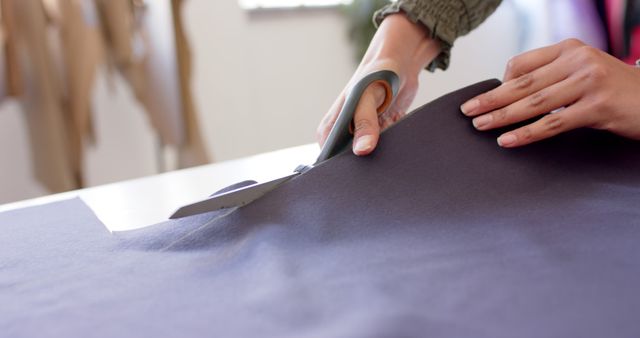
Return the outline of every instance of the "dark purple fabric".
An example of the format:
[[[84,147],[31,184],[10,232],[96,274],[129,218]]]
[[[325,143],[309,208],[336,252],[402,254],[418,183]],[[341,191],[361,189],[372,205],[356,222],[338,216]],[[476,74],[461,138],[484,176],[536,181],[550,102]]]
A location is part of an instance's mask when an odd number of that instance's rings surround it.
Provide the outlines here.
[[[0,336],[13,337],[390,337],[640,337],[640,144],[601,132],[581,130],[520,149],[508,150],[497,147],[494,134],[476,132],[457,107],[466,100],[499,84],[489,81],[452,93],[421,108],[384,134],[381,144],[372,156],[360,159],[347,152],[294,179],[246,207],[163,223],[140,231],[110,235],[80,201],[74,200],[0,214]]]

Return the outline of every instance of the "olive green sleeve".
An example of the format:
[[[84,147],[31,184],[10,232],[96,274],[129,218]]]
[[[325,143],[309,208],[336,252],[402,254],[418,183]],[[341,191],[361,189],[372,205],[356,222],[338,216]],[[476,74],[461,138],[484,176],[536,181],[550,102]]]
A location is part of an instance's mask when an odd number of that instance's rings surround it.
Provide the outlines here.
[[[502,0],[399,0],[393,2],[377,11],[374,16],[374,23],[378,26],[384,19],[388,15],[400,12],[404,12],[411,21],[422,24],[429,29],[431,37],[439,40],[442,48],[441,52],[427,68],[433,72],[437,67],[444,70],[448,68],[451,49],[455,39],[470,32],[485,20],[500,4]]]

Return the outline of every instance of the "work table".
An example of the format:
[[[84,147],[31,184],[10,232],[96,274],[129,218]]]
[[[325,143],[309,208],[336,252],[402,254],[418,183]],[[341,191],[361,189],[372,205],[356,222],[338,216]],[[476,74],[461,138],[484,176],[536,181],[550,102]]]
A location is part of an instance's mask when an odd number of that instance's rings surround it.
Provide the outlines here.
[[[173,211],[183,205],[203,198],[222,188],[237,182],[250,179],[260,182],[279,177],[293,172],[298,164],[312,164],[320,151],[316,144],[308,144],[265,153],[234,160],[200,166],[114,183],[56,194],[0,205],[0,212],[49,203],[77,197],[83,200],[110,231],[121,231],[130,230],[154,224],[166,220]]]

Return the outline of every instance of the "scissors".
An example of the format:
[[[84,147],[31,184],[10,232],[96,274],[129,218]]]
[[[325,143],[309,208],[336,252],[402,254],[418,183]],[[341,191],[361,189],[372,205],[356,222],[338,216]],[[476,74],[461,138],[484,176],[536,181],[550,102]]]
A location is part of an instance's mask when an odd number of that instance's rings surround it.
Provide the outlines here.
[[[277,179],[261,183],[256,183],[227,191],[220,192],[207,198],[181,207],[168,218],[175,219],[218,210],[243,206],[252,202],[289,180],[309,170],[315,166],[333,157],[343,151],[350,143],[353,137],[353,119],[356,108],[366,88],[373,83],[381,83],[385,89],[385,99],[383,103],[377,110],[378,114],[383,113],[392,102],[398,90],[399,82],[397,74],[389,70],[382,70],[371,73],[359,80],[350,91],[340,112],[315,163],[311,165],[299,165],[293,173]]]

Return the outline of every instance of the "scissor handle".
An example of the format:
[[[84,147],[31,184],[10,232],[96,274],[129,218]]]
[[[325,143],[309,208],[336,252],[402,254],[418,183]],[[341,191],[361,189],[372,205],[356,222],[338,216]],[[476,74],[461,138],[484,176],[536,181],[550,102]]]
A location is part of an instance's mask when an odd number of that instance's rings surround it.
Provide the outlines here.
[[[355,111],[363,93],[370,85],[376,82],[382,84],[385,89],[385,99],[383,103],[377,110],[378,114],[383,113],[392,102],[398,90],[399,84],[399,80],[398,76],[395,72],[388,70],[381,70],[369,74],[358,81],[348,94],[341,110],[316,161],[316,165],[334,156],[340,152],[348,145],[352,138],[351,124],[354,117]]]

